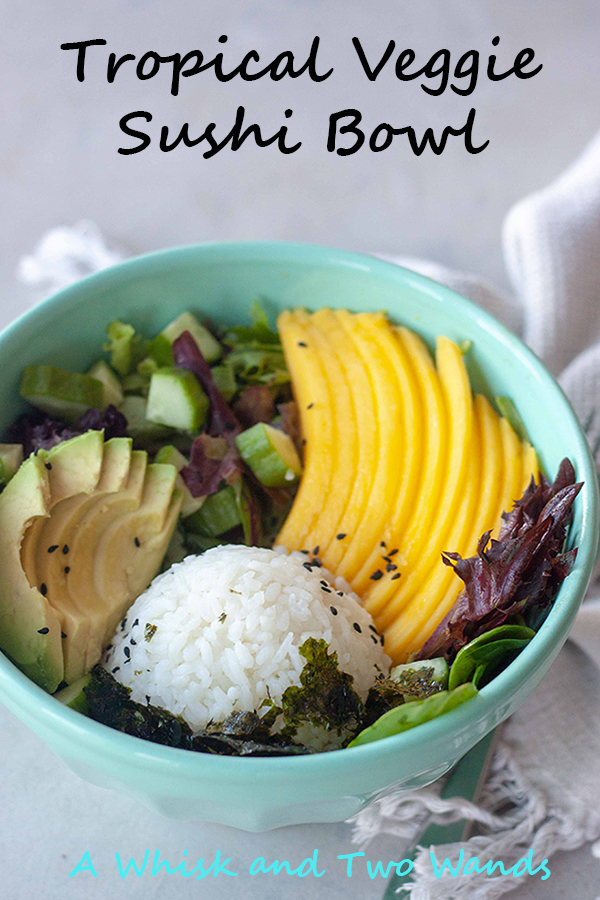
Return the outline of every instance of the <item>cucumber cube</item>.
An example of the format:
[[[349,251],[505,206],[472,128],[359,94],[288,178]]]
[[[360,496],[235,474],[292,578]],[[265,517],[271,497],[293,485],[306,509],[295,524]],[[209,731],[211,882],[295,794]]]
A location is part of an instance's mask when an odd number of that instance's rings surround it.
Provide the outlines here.
[[[84,689],[90,682],[91,676],[88,674],[83,676],[71,684],[55,693],[55,698],[65,705],[72,709],[85,715],[88,714],[87,700],[85,696]]]
[[[214,362],[222,356],[222,349],[219,343],[208,330],[198,320],[191,312],[184,312],[174,320],[150,343],[150,355],[162,366],[173,366],[173,360],[171,348],[174,341],[185,331],[189,331],[196,342],[205,360],[210,363]]]
[[[226,486],[215,493],[206,497],[204,504],[198,512],[186,519],[185,526],[191,531],[208,537],[220,535],[230,530],[241,523],[241,512],[234,488],[230,486]]]
[[[20,389],[20,395],[29,403],[53,417],[68,423],[76,423],[85,411],[90,408],[103,409],[104,405],[103,385],[97,379],[84,374],[75,373],[46,365],[32,365],[26,367],[23,371]]]
[[[184,431],[193,431],[201,428],[206,418],[209,402],[195,376],[186,369],[169,369],[156,372],[151,378],[148,396],[147,417],[150,421],[172,427]]]
[[[241,456],[260,482],[267,487],[279,488],[289,486],[301,477],[302,465],[292,439],[284,432],[264,423],[258,423],[237,436],[235,440]]]
[[[0,444],[0,485],[6,485],[17,471],[23,460],[23,448],[21,444]]]
[[[237,385],[233,368],[229,364],[215,366],[210,370],[215,384],[227,401],[230,401],[237,389]]]
[[[185,518],[197,512],[203,505],[207,497],[193,497],[182,477],[178,474],[176,484],[182,495],[181,517]],[[155,462],[173,465],[179,473],[184,466],[188,465],[188,461],[184,455],[172,445],[165,445],[159,449],[155,457]]]
[[[119,408],[121,412],[127,420],[127,434],[131,436],[135,441],[154,440],[163,439],[172,434],[172,430],[165,426],[149,421],[147,417],[147,402],[143,397],[135,395],[126,395],[123,401]]]
[[[103,408],[113,404],[116,408],[123,402],[123,389],[119,378],[107,363],[103,360],[99,360],[88,370],[87,375],[99,381],[103,387]]]

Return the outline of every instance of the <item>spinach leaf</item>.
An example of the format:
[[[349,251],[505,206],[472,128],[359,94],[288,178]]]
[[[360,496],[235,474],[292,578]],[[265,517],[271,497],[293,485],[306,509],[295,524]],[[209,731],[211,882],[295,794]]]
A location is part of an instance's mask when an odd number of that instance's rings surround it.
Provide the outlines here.
[[[478,686],[484,676],[488,677],[497,670],[500,665],[510,663],[521,649],[528,644],[535,634],[533,630],[525,626],[517,625],[504,625],[493,629],[472,640],[459,651],[450,669],[449,686],[451,690],[466,682],[472,681]]]
[[[466,683],[461,685],[453,690],[440,692],[425,699],[406,702],[384,714],[373,724],[359,733],[348,745],[350,747],[357,746],[397,734],[410,729],[439,716],[453,709],[477,694],[477,689],[473,683]]]

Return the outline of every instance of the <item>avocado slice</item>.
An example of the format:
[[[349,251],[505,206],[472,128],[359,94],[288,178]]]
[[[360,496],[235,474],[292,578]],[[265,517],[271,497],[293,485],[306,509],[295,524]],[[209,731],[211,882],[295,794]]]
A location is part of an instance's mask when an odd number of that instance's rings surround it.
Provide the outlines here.
[[[181,494],[175,490],[176,471],[174,466],[154,463],[148,466],[141,505],[137,510],[121,517],[107,528],[100,539],[95,560],[94,575],[96,589],[101,596],[105,597],[113,611],[107,621],[105,639],[110,640],[116,627],[133,600],[143,592],[158,572],[175,527],[181,506]]]
[[[50,500],[49,473],[45,466],[44,454],[40,454],[29,458],[19,469],[0,496],[0,556],[2,563],[0,570],[0,647],[26,675],[46,690],[53,692],[63,679],[63,659],[60,621],[45,597],[29,581],[21,565],[20,548],[23,536],[30,523],[38,517],[47,517],[50,513]]]
[[[73,534],[71,538],[69,572],[62,571],[63,590],[81,606],[83,597],[85,610],[91,629],[86,648],[85,672],[99,661],[105,643],[107,614],[110,608],[107,598],[98,592],[93,575],[97,548],[103,532],[115,521],[139,508],[141,503],[147,466],[147,454],[143,451],[133,451],[127,483],[118,493],[99,497],[73,524]]]
[[[91,431],[70,440],[59,444],[45,455],[44,462],[50,489],[49,518],[39,518],[26,533],[21,550],[21,565],[31,586],[38,589],[53,609],[60,624],[63,643],[64,677],[67,681],[82,674],[83,653],[89,634],[89,624],[49,580],[48,570],[50,562],[60,565],[65,556],[63,552],[66,545],[60,538],[66,521],[72,516],[79,506],[89,500],[97,486],[102,469],[104,448],[103,432]],[[56,550],[49,552],[53,546]]]
[[[75,682],[98,661],[104,645],[127,608],[157,574],[177,522],[182,496],[174,490],[177,469],[170,465],[147,466],[147,453],[131,450],[131,440],[118,438],[103,444],[102,432],[90,432],[59,445],[48,453],[41,451],[24,462],[0,496],[0,551],[3,565],[0,569],[0,646],[28,676],[52,693],[62,681]],[[131,546],[121,550],[121,542],[129,537]]]
[[[47,598],[60,617],[63,634],[64,680],[70,683],[86,671],[86,650],[90,641],[91,625],[87,607],[87,590],[80,593],[79,598],[71,596],[67,588],[72,556],[74,537],[77,533],[80,519],[90,509],[96,506],[99,499],[120,491],[128,477],[132,452],[130,438],[115,438],[105,443],[100,474],[95,490],[91,493],[79,493],[63,500],[53,507],[51,517],[43,521],[40,528],[36,529],[35,566],[38,586],[45,584]]]

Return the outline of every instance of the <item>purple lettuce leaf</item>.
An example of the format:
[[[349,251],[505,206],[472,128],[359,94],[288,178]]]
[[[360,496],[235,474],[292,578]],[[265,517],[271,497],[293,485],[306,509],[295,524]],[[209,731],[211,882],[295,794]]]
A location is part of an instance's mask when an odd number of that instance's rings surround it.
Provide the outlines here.
[[[486,532],[479,541],[476,556],[464,560],[458,553],[444,553],[442,557],[445,564],[452,567],[466,585],[454,605],[418,654],[420,660],[442,655],[451,662],[461,648],[474,638],[504,623],[516,614],[524,615],[532,611],[547,608],[552,602],[562,582],[572,569],[576,555],[576,549],[563,553],[567,529],[572,517],[572,505],[583,484],[575,482],[575,474],[570,461],[564,460],[561,464],[555,482],[551,485],[542,476],[538,485],[533,480],[510,512],[504,514],[498,540],[490,540],[490,532]]]

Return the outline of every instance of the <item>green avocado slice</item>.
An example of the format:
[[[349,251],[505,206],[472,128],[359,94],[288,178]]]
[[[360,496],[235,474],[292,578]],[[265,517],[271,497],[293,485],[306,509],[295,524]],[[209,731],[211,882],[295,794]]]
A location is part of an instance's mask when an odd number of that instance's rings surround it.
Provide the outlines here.
[[[50,518],[42,522],[41,529],[37,529],[35,554],[37,585],[45,584],[47,598],[59,616],[63,634],[64,680],[70,683],[81,676],[86,670],[86,651],[90,641],[91,624],[87,611],[87,592],[80,595],[79,600],[84,596],[86,601],[84,605],[69,594],[67,587],[72,561],[73,543],[81,517],[97,505],[98,499],[119,492],[128,477],[132,452],[130,438],[115,438],[105,443],[100,475],[96,488],[91,494],[79,493],[64,499],[54,506]]]
[[[147,454],[143,451],[133,451],[131,465],[127,482],[119,492],[108,496],[99,497],[74,524],[74,532],[70,545],[70,564],[68,573],[63,573],[65,590],[79,605],[83,604],[91,629],[86,650],[85,672],[90,670],[100,659],[107,629],[107,616],[111,610],[107,598],[98,592],[93,574],[97,548],[103,532],[114,522],[139,508],[141,503],[147,466]]]
[[[90,431],[54,447],[42,458],[47,472],[50,491],[49,518],[39,518],[25,534],[21,552],[21,564],[31,586],[38,589],[53,609],[60,623],[63,645],[64,677],[67,681],[82,674],[83,656],[82,652],[89,635],[89,624],[56,588],[56,584],[50,584],[48,580],[47,565],[52,559],[55,563],[64,559],[65,542],[59,541],[65,523],[79,506],[89,500],[97,486],[102,469],[104,449],[103,433],[99,431]],[[47,552],[52,546],[56,547],[55,552]]]
[[[100,595],[106,598],[113,612],[107,622],[105,640],[112,638],[116,627],[133,600],[142,593],[158,573],[177,521],[181,506],[181,494],[175,490],[176,471],[174,466],[154,463],[147,468],[142,502],[138,510],[119,518],[106,529],[100,539],[95,560],[94,575],[96,589]]]
[[[39,517],[47,517],[50,513],[50,489],[44,454],[29,458],[19,469],[0,496],[0,557],[2,564],[0,571],[0,647],[26,675],[46,690],[53,692],[63,679],[63,660],[60,622],[55,612],[36,587],[31,585],[21,565],[20,549],[23,536],[29,525]]]

